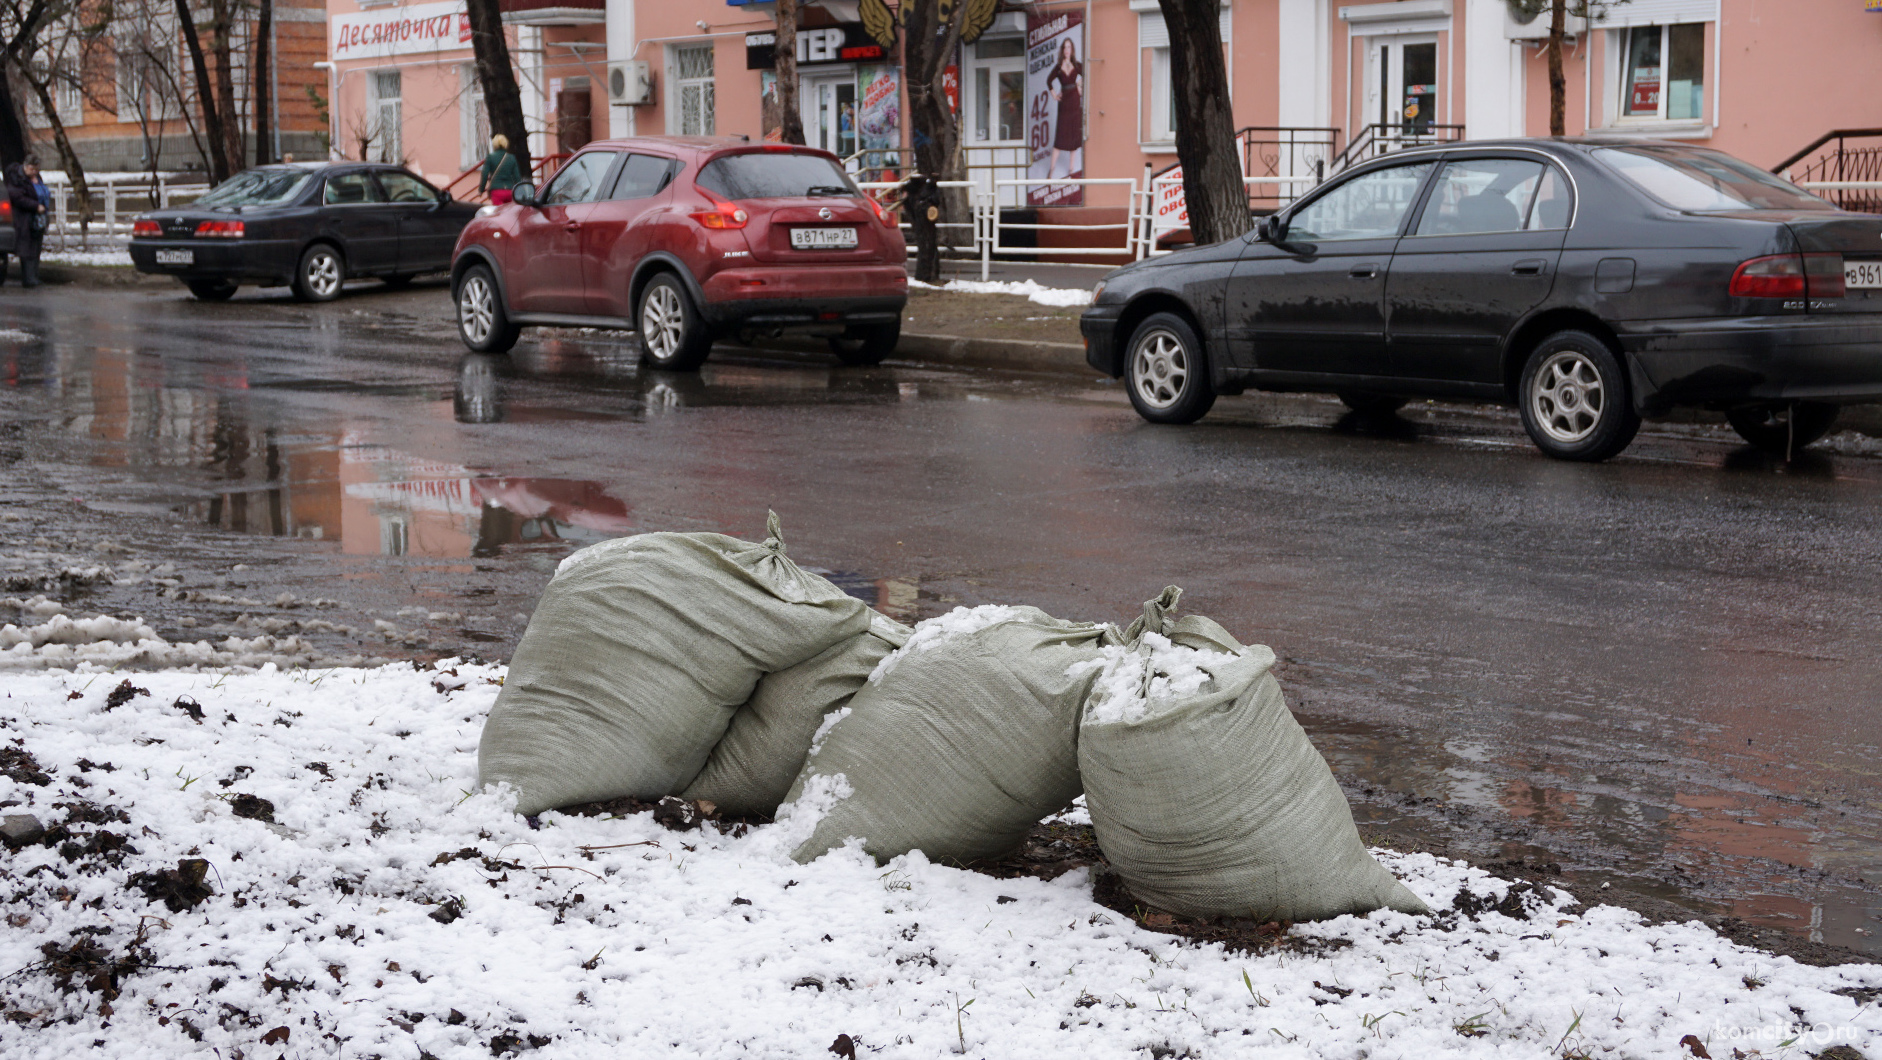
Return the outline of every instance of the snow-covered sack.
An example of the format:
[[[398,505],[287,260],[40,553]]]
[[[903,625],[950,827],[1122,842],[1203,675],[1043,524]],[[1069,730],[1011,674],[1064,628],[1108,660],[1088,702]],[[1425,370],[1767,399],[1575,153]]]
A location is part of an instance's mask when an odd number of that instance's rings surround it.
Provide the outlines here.
[[[629,796],[653,798],[679,792],[693,780],[762,675],[795,666],[868,628],[869,609],[825,579],[802,570],[786,556],[775,513],[769,515],[767,541],[757,544],[714,533],[654,533],[604,542],[569,555],[547,587],[515,652],[505,685],[483,729],[478,752],[481,784],[507,783],[518,792],[517,812],[530,815],[550,807]]]
[[[807,791],[847,790],[847,796],[835,801],[792,856],[804,863],[855,837],[879,860],[921,849],[929,859],[971,859],[1001,855],[1015,848],[1038,820],[1070,803],[1080,792],[1076,746],[1078,713],[1097,675],[1095,663],[1109,627],[1058,620],[1035,608],[992,605],[954,611],[919,624],[905,646],[885,658],[844,714],[820,734],[787,802]]]
[[[845,640],[804,662],[761,678],[749,701],[734,714],[731,723],[699,774],[682,794],[683,799],[711,801],[724,813],[772,815],[788,793],[807,756],[814,737],[827,716],[844,708],[880,662],[909,639],[911,629],[871,610],[869,630]]]
[[[1097,842],[1134,897],[1170,911],[1195,916],[1229,915],[1276,921],[1307,921],[1386,908],[1417,914],[1429,909],[1368,853],[1330,769],[1291,714],[1271,670],[1275,655],[1265,645],[1243,646],[1214,622],[1200,616],[1171,617],[1182,590],[1170,586],[1125,633],[1125,645],[1104,647],[1102,661],[1086,668],[1102,670],[1080,717],[1078,761]]]

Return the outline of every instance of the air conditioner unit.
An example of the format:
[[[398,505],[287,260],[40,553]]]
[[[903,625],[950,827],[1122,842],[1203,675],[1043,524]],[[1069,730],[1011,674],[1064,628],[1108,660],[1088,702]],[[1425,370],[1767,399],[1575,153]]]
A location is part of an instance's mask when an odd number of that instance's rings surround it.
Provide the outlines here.
[[[653,98],[653,84],[649,63],[645,61],[629,60],[608,63],[607,86],[609,102],[615,105],[645,105],[651,103]]]
[[[1515,4],[1505,4],[1505,38],[1514,41],[1539,41],[1547,39],[1550,28],[1550,16],[1546,10],[1532,16],[1525,17],[1518,14]],[[1567,36],[1580,37],[1587,32],[1587,19],[1568,14],[1564,21],[1564,31]]]

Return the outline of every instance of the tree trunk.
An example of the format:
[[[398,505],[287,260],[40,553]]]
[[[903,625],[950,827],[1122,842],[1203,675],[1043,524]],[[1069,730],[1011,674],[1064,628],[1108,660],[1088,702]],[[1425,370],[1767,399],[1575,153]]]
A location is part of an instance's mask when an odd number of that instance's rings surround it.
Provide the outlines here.
[[[271,50],[273,25],[273,0],[259,0],[256,24],[255,58],[251,68],[251,96],[254,108],[254,159],[258,166],[276,161],[273,150],[271,122],[271,64],[274,60]]]
[[[1550,26],[1547,44],[1548,69],[1550,100],[1550,136],[1565,136],[1565,78],[1563,66],[1562,49],[1565,33],[1565,21],[1567,0],[1550,0]]]
[[[945,89],[945,71],[958,48],[967,3],[958,0],[945,12],[938,0],[903,0],[910,8],[904,24],[904,71],[910,107],[911,137],[917,172],[932,181],[959,179],[959,129],[949,105]],[[920,190],[932,206],[911,203],[908,215],[917,244],[916,279],[929,283],[939,282],[939,230],[934,222],[941,219],[943,198],[931,185]],[[907,200],[912,200],[917,187],[911,183]],[[937,214],[934,218],[927,217],[930,208]]]
[[[1198,244],[1213,244],[1240,236],[1253,226],[1236,146],[1217,0],[1158,0],[1169,33],[1171,89],[1175,97],[1175,143],[1183,174],[1185,201],[1192,235]]]
[[[92,219],[92,201],[88,183],[83,167],[72,146],[66,130],[56,110],[51,86],[28,79],[27,83],[40,101],[52,130],[56,147],[76,201],[81,229],[81,247],[89,238],[89,224]]]
[[[525,178],[533,181],[530,150],[521,97],[502,22],[498,0],[467,0],[476,67],[493,133],[505,136]]]
[[[190,5],[190,0],[175,0],[179,26],[190,56],[195,77],[197,95],[205,129],[203,149],[211,184],[219,184],[232,174],[231,164],[225,152],[226,143],[221,117],[215,102],[216,96]]]
[[[779,111],[779,130],[782,143],[804,145],[806,141],[800,108],[798,74],[795,54],[798,14],[797,0],[776,0],[776,38],[774,67]]]
[[[48,0],[33,0],[32,4],[19,20],[12,37],[5,42],[4,61],[0,61],[0,165],[23,163],[30,152],[29,138],[19,103],[13,95],[11,78],[5,62],[19,65],[37,35],[48,6]]]
[[[222,131],[225,138],[223,151],[232,173],[246,168],[247,157],[235,91],[233,37],[235,0],[213,0],[211,9],[214,20],[211,32],[211,45],[216,64],[215,70],[217,107],[220,113]]]

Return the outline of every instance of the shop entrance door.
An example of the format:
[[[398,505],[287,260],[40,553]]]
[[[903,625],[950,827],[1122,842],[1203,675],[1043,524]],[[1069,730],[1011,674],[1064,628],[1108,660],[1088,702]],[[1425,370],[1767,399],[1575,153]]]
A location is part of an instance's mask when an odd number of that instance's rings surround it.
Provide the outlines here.
[[[832,152],[840,158],[846,159],[857,151],[856,135],[858,114],[856,78],[853,71],[846,70],[839,74],[804,74],[800,81],[800,100],[808,145]]]
[[[1427,136],[1438,122],[1439,84],[1436,34],[1400,35],[1370,37],[1367,85],[1368,111],[1364,120],[1392,128],[1390,135]]]

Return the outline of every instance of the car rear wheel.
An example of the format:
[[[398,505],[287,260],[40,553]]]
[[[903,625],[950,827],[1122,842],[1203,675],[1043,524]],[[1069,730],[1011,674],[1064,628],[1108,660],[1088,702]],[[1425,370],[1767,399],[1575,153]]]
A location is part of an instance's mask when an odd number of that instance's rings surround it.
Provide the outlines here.
[[[461,339],[469,349],[481,353],[505,353],[514,346],[521,330],[508,320],[497,285],[489,268],[484,265],[475,265],[465,272],[458,284],[456,295],[458,324]]]
[[[877,366],[893,352],[899,340],[900,320],[890,324],[849,327],[842,336],[829,339],[830,350],[843,364],[851,366]]]
[[[1195,422],[1208,412],[1217,397],[1209,378],[1207,360],[1199,337],[1186,319],[1173,313],[1156,313],[1144,320],[1134,331],[1129,343],[1125,368],[1128,396],[1141,417],[1154,423],[1183,424]]]
[[[224,279],[216,280],[192,280],[186,281],[188,288],[197,300],[216,302],[228,301],[236,292],[239,286],[234,282]]]
[[[1405,406],[1407,399],[1399,396],[1367,392],[1345,391],[1337,395],[1342,403],[1355,412],[1365,415],[1390,415]]]
[[[1812,402],[1785,402],[1731,409],[1726,412],[1727,421],[1744,440],[1761,449],[1788,459],[1795,452],[1820,439],[1829,432],[1838,418],[1840,407],[1831,404]]]
[[[297,268],[292,286],[296,296],[305,301],[324,302],[337,298],[343,285],[345,274],[344,260],[337,248],[327,244],[316,244],[305,251]]]
[[[662,273],[647,284],[641,295],[638,318],[644,363],[651,367],[672,371],[689,371],[698,369],[710,353],[712,337],[679,279],[671,273]]]
[[[1581,330],[1564,330],[1548,336],[1529,355],[1519,385],[1521,418],[1528,433],[1541,452],[1558,459],[1588,462],[1604,461],[1626,448],[1639,429],[1640,420],[1631,403],[1621,362],[1609,346],[1597,336]]]

